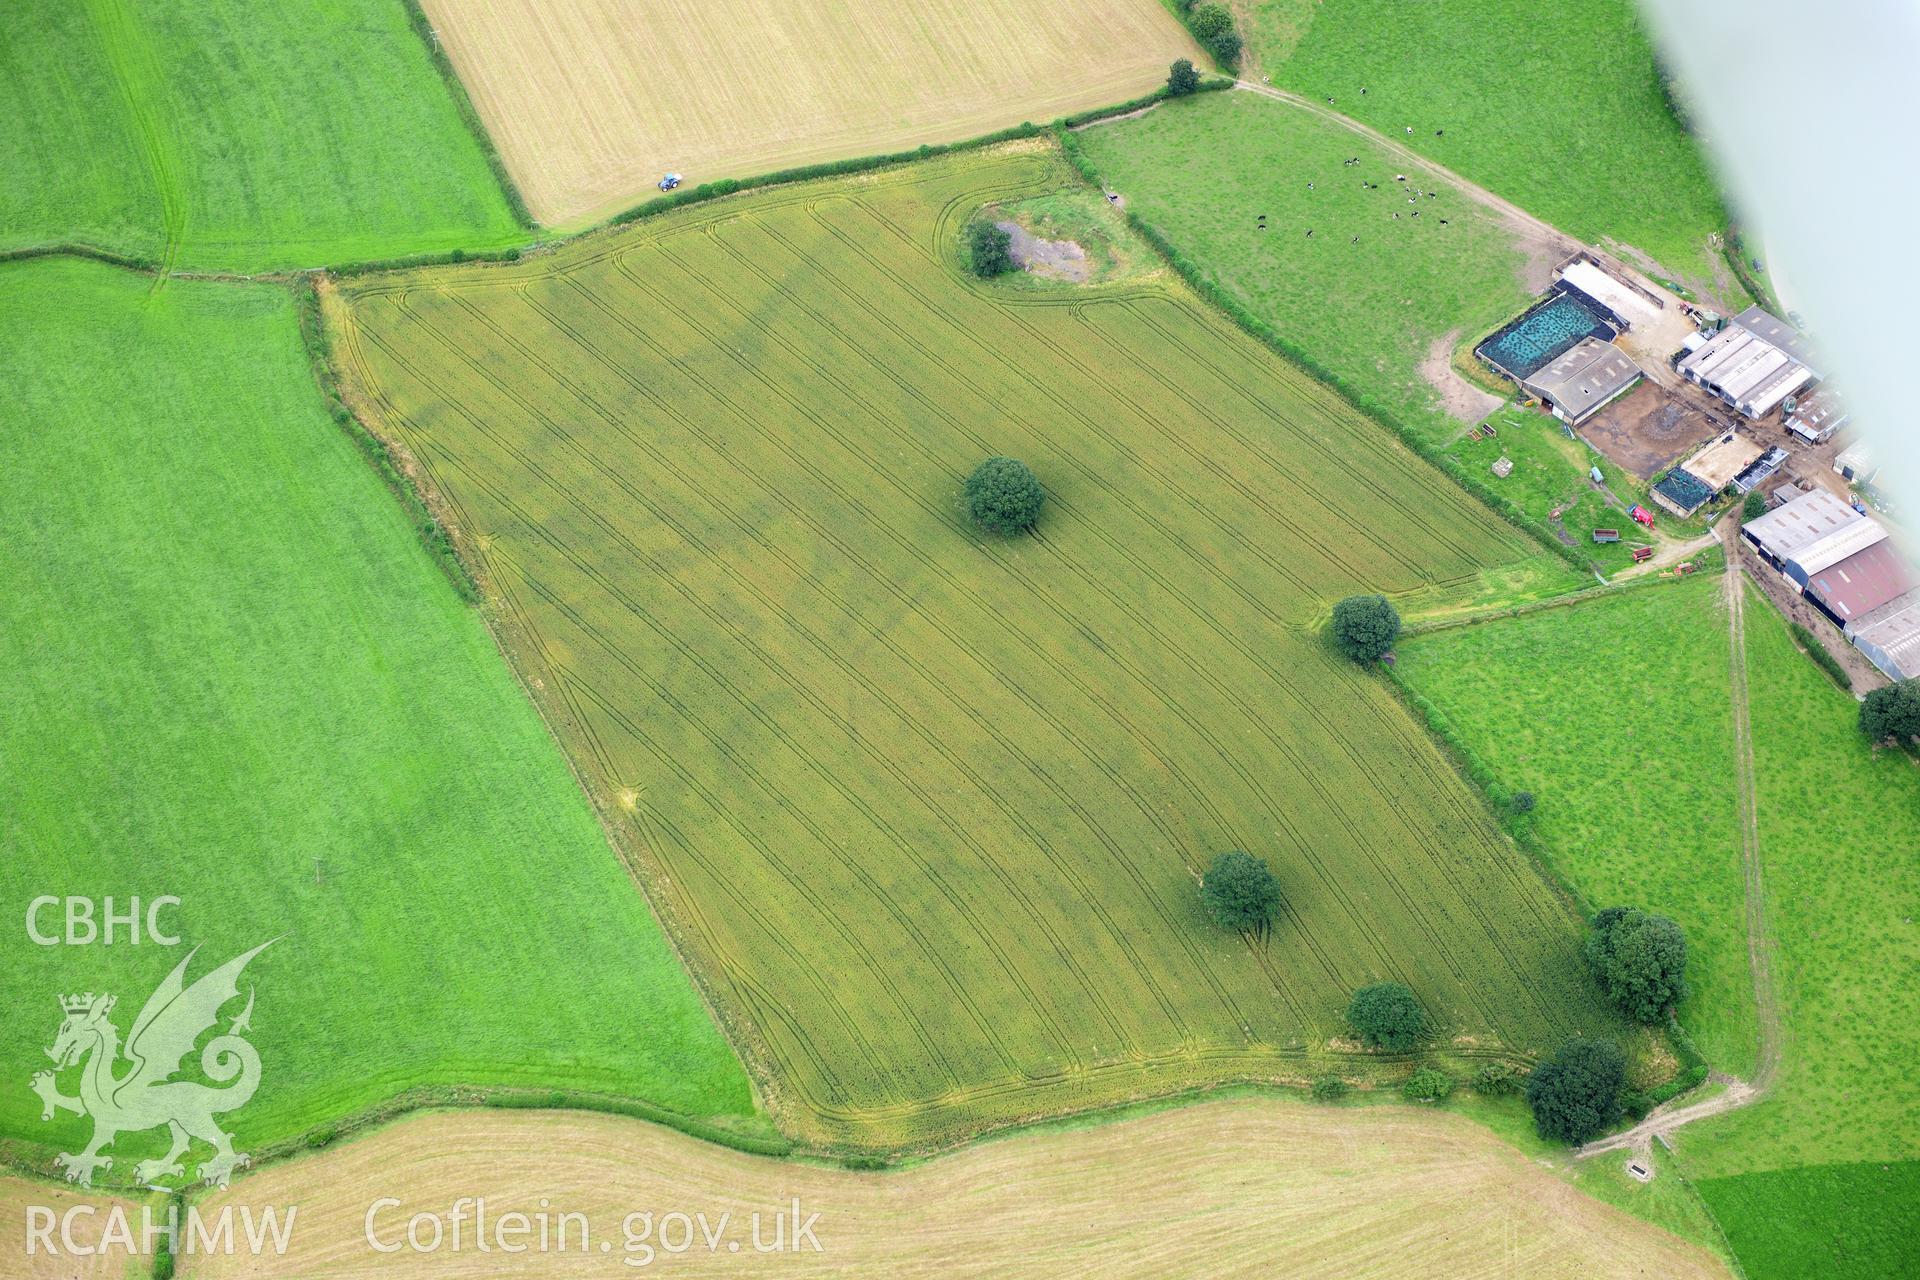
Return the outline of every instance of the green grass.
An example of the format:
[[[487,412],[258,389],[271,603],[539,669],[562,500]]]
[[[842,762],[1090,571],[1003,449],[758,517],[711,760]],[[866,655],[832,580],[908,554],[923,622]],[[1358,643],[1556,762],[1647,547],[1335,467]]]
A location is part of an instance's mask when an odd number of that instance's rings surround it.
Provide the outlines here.
[[[460,512],[524,663],[589,786],[630,820],[691,955],[753,1031],[784,1123],[816,1139],[875,1146],[947,1141],[987,1126],[1230,1078],[1304,1080],[1333,1064],[1366,1075],[1372,1060],[1334,1044],[1350,989],[1383,976],[1408,981],[1437,1020],[1449,1056],[1549,1049],[1568,1034],[1618,1034],[1576,962],[1577,923],[1378,679],[1334,657],[1314,629],[1334,599],[1367,587],[1416,603],[1465,591],[1539,553],[1368,420],[1165,278],[1067,291],[1022,291],[962,274],[957,230],[983,203],[1056,193],[1071,179],[1055,152],[1032,143],[693,206],[510,268],[433,270],[347,282],[338,349]],[[1237,845],[1272,860],[1288,903],[1263,947],[1209,925],[1193,878],[1215,853]],[[1036,536],[983,539],[963,519],[960,482],[981,457],[1003,451],[1032,464],[1051,498]]]
[[[74,1151],[85,1122],[43,1123],[25,1077],[59,1026],[59,993],[115,991],[121,1032],[186,948],[31,946],[20,925],[28,899],[43,894],[183,899],[172,919],[199,953],[194,975],[269,937],[280,939],[248,970],[264,1081],[251,1105],[229,1117],[244,1148],[280,1140],[420,1085],[533,1085],[634,1095],[692,1116],[752,1117],[749,1085],[476,614],[461,603],[374,472],[324,412],[302,349],[291,297],[278,287],[153,280],[83,260],[43,260],[0,268],[0,546],[0,675],[10,710],[0,721],[0,810],[8,815],[0,894],[10,916],[0,983],[13,1014],[0,1027],[0,1056],[19,1076],[0,1096],[0,1137]],[[157,1155],[165,1135],[123,1138],[115,1155]]]
[[[1568,437],[1556,418],[1510,402],[1487,420],[1497,433],[1477,440],[1463,435],[1445,450],[1473,472],[1483,475],[1493,490],[1529,516],[1551,526],[1552,512],[1559,510],[1559,522],[1582,557],[1609,574],[1632,567],[1631,550],[1635,545],[1655,545],[1663,539],[1691,539],[1707,532],[1704,520],[1681,521],[1664,511],[1659,511],[1659,537],[1650,534],[1590,484],[1589,469],[1598,465],[1610,489],[1623,503],[1651,505],[1647,487],[1584,441]],[[1591,534],[1596,527],[1619,530],[1619,542],[1594,543]],[[1492,476],[1491,465],[1503,455],[1515,464],[1505,479]]]
[[[1758,1042],[1747,954],[1734,798],[1728,635],[1718,578],[1698,577],[1516,618],[1417,636],[1401,642],[1396,675],[1441,714],[1450,733],[1505,792],[1533,791],[1534,813],[1514,820],[1594,908],[1633,904],[1672,916],[1688,933],[1693,994],[1681,1009],[1681,1020],[1715,1068],[1739,1074],[1751,1071]]]
[[[1058,190],[989,207],[988,215],[998,220],[1012,220],[1041,239],[1074,241],[1086,254],[1088,277],[1084,284],[1099,284],[1163,273],[1166,269],[1153,250],[1131,229],[1121,212],[1113,207],[1100,192],[1076,181]],[[1002,286],[1039,291],[1073,290],[1082,284],[1017,270],[999,279]]]
[[[1725,211],[1699,150],[1666,107],[1646,35],[1631,0],[1571,0],[1548,9],[1520,0],[1434,0],[1386,6],[1364,0],[1327,0],[1305,18],[1298,0],[1262,0],[1257,8],[1275,12],[1252,23],[1256,42],[1271,32],[1292,49],[1271,57],[1255,48],[1271,81],[1354,117],[1588,242],[1618,241],[1654,258],[1665,275],[1733,303],[1734,284],[1708,247],[1708,237],[1726,227]]]
[[[1786,1030],[1784,1061],[1772,1095],[1762,1104],[1685,1130],[1681,1150],[1699,1177],[1724,1177],[1796,1166],[1919,1159],[1920,1082],[1912,1067],[1920,1051],[1920,987],[1910,980],[1920,955],[1920,769],[1904,754],[1872,751],[1857,730],[1857,704],[1795,649],[1784,622],[1757,593],[1749,592],[1748,644],[1759,810],[1769,923],[1777,946],[1774,974]],[[1920,1207],[1908,1202],[1909,1222]]]
[[[1463,425],[1447,415],[1420,367],[1439,340],[1442,357],[1526,306],[1525,255],[1508,231],[1451,187],[1423,186],[1417,204],[1407,203],[1412,185],[1394,181],[1400,168],[1382,149],[1339,127],[1281,102],[1246,92],[1227,92],[1168,103],[1142,117],[1075,134],[1080,149],[1107,183],[1125,195],[1130,211],[1159,230],[1208,277],[1333,373],[1435,443],[1451,438]]]
[[[29,0],[9,16],[8,37],[0,51],[0,249],[73,242],[175,267],[254,272],[449,250],[499,248],[525,239],[477,139],[468,128],[399,0],[301,0],[266,6],[175,0]]]
[[[1876,1280],[1920,1274],[1920,1241],[1913,1230],[1915,1210],[1920,1210],[1920,1160],[1894,1163],[1861,1163],[1814,1166],[1710,1180],[1697,1184],[1701,1195],[1711,1207],[1750,1280],[1795,1280],[1816,1276],[1826,1280]]]

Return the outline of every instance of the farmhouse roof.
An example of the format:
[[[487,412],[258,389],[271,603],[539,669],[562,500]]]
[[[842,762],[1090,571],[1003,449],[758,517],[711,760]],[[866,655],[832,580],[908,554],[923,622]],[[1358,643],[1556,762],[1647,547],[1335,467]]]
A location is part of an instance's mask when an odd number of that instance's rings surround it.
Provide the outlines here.
[[[1855,644],[1861,648],[1875,650],[1896,669],[1886,672],[1897,679],[1920,675],[1920,588],[1916,588],[1868,613],[1854,625]]]
[[[1920,586],[1920,577],[1885,536],[1870,545],[1810,575],[1807,590],[1821,600],[1839,617],[1849,624]]]
[[[1770,555],[1783,562],[1804,548],[1839,529],[1865,519],[1860,513],[1825,489],[1815,488],[1746,524],[1743,530]]]
[[[1610,344],[1590,336],[1583,339],[1543,369],[1537,371],[1522,383],[1524,388],[1561,409],[1565,415],[1576,421],[1609,400],[1641,376],[1641,371],[1629,356]]]

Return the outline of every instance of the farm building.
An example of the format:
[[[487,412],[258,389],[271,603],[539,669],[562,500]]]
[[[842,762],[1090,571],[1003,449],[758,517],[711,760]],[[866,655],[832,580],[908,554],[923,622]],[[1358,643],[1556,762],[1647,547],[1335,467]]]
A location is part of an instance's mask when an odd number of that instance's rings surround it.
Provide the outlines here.
[[[1920,676],[1920,589],[1916,589],[1888,602],[1857,620],[1853,625],[1852,638],[1854,645],[1888,677],[1897,680]]]
[[[1519,384],[1588,337],[1607,343],[1618,333],[1598,311],[1558,286],[1543,299],[1478,345],[1475,354],[1505,376]]]
[[[1807,599],[1851,637],[1856,623],[1878,608],[1920,587],[1920,579],[1884,533],[1879,539],[1848,556],[1809,574],[1805,592]],[[1878,528],[1875,521],[1862,521]]]
[[[1675,467],[1651,489],[1651,495],[1656,503],[1683,519],[1691,516],[1714,497],[1717,491],[1683,468]]]
[[[1786,398],[1821,376],[1807,362],[1807,344],[1798,331],[1757,307],[1749,307],[1713,337],[1680,359],[1675,368],[1685,377],[1708,390],[1749,418],[1762,419]]]
[[[1557,270],[1556,278],[1567,291],[1604,317],[1617,329],[1623,332],[1658,318],[1665,305],[1656,295],[1607,270],[1585,253],[1581,253]]]
[[[1850,420],[1850,410],[1838,392],[1823,388],[1802,396],[1787,398],[1784,404],[1786,427],[1795,435],[1807,443],[1817,445],[1825,442]]]
[[[1770,479],[1788,461],[1789,455],[1785,449],[1776,446],[1768,448],[1762,456],[1754,461],[1736,475],[1732,483],[1736,491],[1742,494],[1750,492]]]
[[[1683,518],[1689,517],[1717,494],[1747,475],[1766,461],[1769,454],[1762,446],[1735,432],[1729,431],[1710,442],[1670,472],[1652,491],[1656,502]],[[1755,481],[1763,480],[1773,472],[1768,470]],[[1772,469],[1785,460],[1783,453]]]
[[[1877,459],[1865,440],[1858,440],[1851,443],[1837,454],[1832,465],[1835,472],[1854,484],[1870,484],[1878,474],[1879,466]]]
[[[1817,544],[1850,527],[1866,521],[1866,517],[1827,490],[1816,488],[1747,523],[1742,530],[1742,536],[1765,561],[1785,573],[1788,563]]]
[[[1643,373],[1627,354],[1594,336],[1583,337],[1554,360],[1521,380],[1521,387],[1547,404],[1555,416],[1576,427],[1600,408],[1627,391],[1641,379]]]

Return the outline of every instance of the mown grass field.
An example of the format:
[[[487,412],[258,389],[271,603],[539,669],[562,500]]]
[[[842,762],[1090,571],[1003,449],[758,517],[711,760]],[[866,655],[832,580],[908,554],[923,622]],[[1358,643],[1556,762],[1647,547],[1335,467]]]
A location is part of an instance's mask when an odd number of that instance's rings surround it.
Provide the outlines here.
[[[1872,1280],[1920,1274],[1920,1243],[1912,1229],[1915,1211],[1920,1208],[1920,1160],[1813,1166],[1700,1181],[1697,1185],[1741,1261],[1749,1280],[1794,1280],[1815,1275],[1828,1280]]]
[[[537,219],[576,226],[640,203],[666,171],[679,172],[692,184],[956,140],[1128,100],[1158,87],[1174,58],[1203,56],[1178,21],[1156,0],[1060,0],[1041,11],[1009,0],[921,0],[911,5],[844,5],[821,0],[712,0],[703,4],[626,0],[426,0],[424,5]]]
[[[1920,923],[1920,768],[1898,753],[1873,753],[1856,730],[1857,706],[1795,648],[1782,620],[1749,588],[1747,641],[1769,923],[1777,948],[1774,970],[1787,1035],[1783,1063],[1771,1095],[1762,1104],[1691,1127],[1680,1136],[1680,1150],[1753,1276],[1902,1274],[1882,1268],[1886,1259],[1913,1259],[1912,1224],[1920,1215],[1920,1183],[1912,1172],[1920,1147],[1911,1119],[1920,1112],[1920,1088],[1910,1068],[1920,1044]],[[1814,1226],[1813,1206],[1832,1205],[1843,1223]]]
[[[1307,628],[1332,600],[1364,586],[1430,598],[1475,589],[1484,569],[1535,555],[1518,535],[1339,402],[1167,283],[1051,294],[970,284],[958,271],[959,227],[974,208],[1073,185],[1056,152],[1038,143],[703,205],[509,269],[424,271],[348,282],[341,346],[385,418],[430,473],[480,557],[522,656],[592,789],[627,827],[701,962],[760,1039],[795,1130],[870,1145],[937,1140],[980,1125],[1223,1076],[1297,1077],[1335,1034],[1349,988],[1391,974],[1420,991],[1446,1035],[1530,1053],[1606,1025],[1574,960],[1574,920],[1378,682],[1337,660]],[[1273,861],[1289,899],[1269,944],[1254,948],[1204,922],[1193,878],[1215,852],[1238,845]],[[1050,513],[1036,537],[984,542],[961,517],[960,479],[995,451],[1027,458],[1050,489]]]
[[[1160,231],[1208,276],[1326,368],[1420,433],[1445,441],[1465,425],[1445,405],[1441,388],[1421,371],[1436,355],[1444,373],[1452,351],[1527,305],[1528,251],[1508,228],[1451,187],[1394,180],[1404,167],[1374,143],[1291,105],[1244,91],[1170,102],[1139,118],[1083,130],[1075,141],[1104,181],[1125,195],[1130,210]],[[1498,399],[1481,396],[1486,403],[1463,415],[1470,424]]]
[[[500,247],[525,238],[475,136],[464,122],[399,0],[297,0],[267,6],[181,0],[27,0],[10,8],[0,67],[0,248],[77,243],[176,267],[242,271],[319,266],[423,252]]]
[[[369,1186],[398,1187],[404,1210],[441,1212],[459,1196],[483,1196],[490,1211],[535,1213],[546,1203],[585,1215],[594,1240],[610,1240],[614,1260],[646,1260],[622,1238],[620,1220],[636,1206],[671,1206],[729,1220],[728,1234],[746,1241],[756,1211],[770,1241],[770,1218],[796,1196],[816,1222],[818,1246],[769,1258],[696,1241],[685,1265],[705,1275],[955,1276],[1044,1275],[1051,1277],[1308,1275],[1380,1280],[1413,1275],[1618,1278],[1652,1275],[1699,1280],[1728,1274],[1708,1253],[1572,1189],[1479,1126],[1458,1117],[1399,1108],[1331,1111],[1276,1099],[1238,1099],[1191,1106],[1090,1126],[1016,1135],[881,1176],[756,1158],[612,1116],[487,1113],[415,1117],[338,1149],[264,1171],[201,1204],[205,1212],[299,1201],[301,1230],[284,1258],[215,1257],[198,1264],[196,1279],[361,1276],[377,1260],[380,1274],[402,1277],[602,1276],[615,1266],[597,1246],[560,1253],[371,1256],[364,1237]],[[406,1221],[381,1215],[374,1225],[383,1243]],[[650,1266],[674,1264],[653,1235]]]
[[[1258,0],[1250,34],[1253,56],[1273,84],[1299,92],[1378,129],[1585,241],[1613,241],[1652,258],[1663,272],[1734,306],[1738,285],[1708,246],[1708,236],[1725,229],[1726,213],[1698,148],[1666,107],[1649,44],[1631,0],[1572,0],[1546,10],[1522,0],[1435,0],[1383,6],[1363,0],[1329,0],[1309,7],[1298,0]]]
[[[1795,649],[1782,620],[1749,586],[1746,639],[1762,860],[1775,992],[1784,1020],[1784,1054],[1769,1094],[1760,1103],[1686,1127],[1673,1137],[1683,1171],[1691,1178],[1750,1277],[1885,1276],[1911,1271],[1911,1223],[1920,1211],[1912,1120],[1920,1101],[1910,1070],[1920,1019],[1910,975],[1920,957],[1920,877],[1910,854],[1920,843],[1920,770],[1902,755],[1872,752],[1856,731],[1857,706]],[[1726,714],[1728,645],[1717,579],[1633,591],[1618,597],[1403,641],[1397,673],[1442,712],[1446,727],[1507,787],[1537,792],[1530,828],[1577,887],[1597,904],[1628,899],[1665,909],[1688,928],[1696,992],[1681,1017],[1716,1067],[1743,1074],[1752,1069],[1755,1023],[1748,980]]]
[[[1701,577],[1566,607],[1413,637],[1400,643],[1395,675],[1439,713],[1449,734],[1508,792],[1531,791],[1537,799],[1533,813],[1517,818],[1593,908],[1632,904],[1669,915],[1687,930],[1692,997],[1681,1009],[1681,1021],[1716,1069],[1743,1075],[1753,1070],[1758,1034],[1747,954],[1739,841],[1733,787],[1734,751],[1729,679],[1730,646],[1719,577]]]
[[[49,260],[0,266],[0,546],[0,674],[10,713],[0,720],[0,812],[7,814],[0,900],[13,923],[1,944],[0,986],[13,1013],[0,1028],[0,1058],[19,1074],[0,1096],[0,1138],[40,1169],[47,1150],[77,1150],[90,1126],[70,1114],[44,1125],[26,1079],[60,1024],[59,993],[117,992],[120,1032],[185,951],[153,946],[36,947],[21,928],[30,899],[45,894],[182,899],[169,920],[200,953],[193,976],[269,938],[280,939],[248,969],[264,1081],[250,1104],[229,1117],[244,1150],[338,1120],[415,1086],[508,1084],[623,1093],[693,1116],[754,1117],[748,1082],[473,610],[462,603],[372,469],[321,407],[288,293],[276,287],[153,279],[82,260]],[[164,1147],[164,1133],[121,1138],[112,1180]]]

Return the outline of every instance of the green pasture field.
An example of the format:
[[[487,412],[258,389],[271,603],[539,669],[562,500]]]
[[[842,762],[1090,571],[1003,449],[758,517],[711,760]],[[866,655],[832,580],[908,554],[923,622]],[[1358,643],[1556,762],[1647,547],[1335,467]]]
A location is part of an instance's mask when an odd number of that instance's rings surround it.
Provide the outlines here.
[[[1169,279],[1044,292],[970,280],[959,267],[959,229],[980,207],[1075,189],[1077,180],[1049,144],[1034,142],[696,205],[511,266],[437,269],[349,280],[328,309],[347,368],[445,501],[499,608],[506,641],[596,798],[651,871],[656,900],[757,1055],[784,1128],[813,1140],[882,1147],[947,1141],[986,1126],[1229,1078],[1301,1080],[1329,1066],[1368,1075],[1372,1061],[1336,1039],[1351,988],[1387,976],[1414,986],[1452,1056],[1540,1053],[1572,1034],[1626,1034],[1598,1005],[1577,959],[1577,921],[1380,680],[1335,657],[1316,632],[1332,601],[1359,589],[1450,599],[1540,553],[1311,378],[1278,360]],[[1264,943],[1221,932],[1202,916],[1195,875],[1215,853],[1235,846],[1271,861],[1287,902]],[[1028,460],[1050,494],[1038,532],[1009,541],[980,536],[962,516],[961,480],[995,452]]]
[[[1328,0],[1311,8],[1296,0],[1256,0],[1252,54],[1270,81],[1358,119],[1591,244],[1613,241],[1655,273],[1734,306],[1739,287],[1707,240],[1726,226],[1727,215],[1699,149],[1667,107],[1648,41],[1631,0],[1573,0],[1547,9],[1519,0],[1439,0],[1383,5],[1363,0]]]
[[[79,259],[0,265],[0,556],[1,812],[6,813],[0,981],[11,1014],[0,1027],[0,1143],[34,1167],[86,1140],[88,1122],[69,1115],[45,1124],[28,1082],[58,1030],[62,992],[115,992],[120,1032],[192,945],[191,978],[271,938],[245,975],[264,1080],[250,1105],[226,1118],[245,1150],[330,1124],[416,1086],[515,1085],[620,1093],[695,1117],[760,1126],[749,1083],[473,609],[461,601],[375,473],[321,407],[288,292],[273,286],[154,279]],[[39,895],[182,900],[167,916],[184,945],[33,946],[21,924]],[[122,1137],[109,1179],[120,1182],[166,1142],[163,1133]],[[59,933],[57,908],[39,924]]]
[[[1876,1280],[1920,1274],[1920,1239],[1913,1230],[1914,1214],[1920,1207],[1920,1160],[1813,1166],[1705,1180],[1696,1184],[1742,1264],[1747,1280],[1798,1280],[1816,1276],[1826,1280]]]
[[[1786,1033],[1784,1060],[1772,1093],[1762,1104],[1691,1127],[1680,1136],[1680,1150],[1699,1177],[1718,1178],[1806,1166],[1920,1159],[1920,1139],[1911,1121],[1920,1111],[1920,1087],[1910,1067],[1920,1049],[1920,989],[1906,979],[1920,959],[1920,769],[1904,754],[1872,751],[1857,730],[1857,704],[1796,650],[1783,621],[1750,589],[1747,638],[1768,920],[1778,953],[1773,967]],[[1920,1219],[1920,1201],[1910,1197],[1885,1211]]]
[[[1753,1069],[1758,1035],[1746,945],[1743,886],[1733,784],[1734,753],[1729,678],[1729,640],[1719,577],[1702,576],[1524,616],[1415,636],[1400,643],[1395,675],[1441,717],[1442,727],[1506,792],[1531,791],[1537,800],[1532,814],[1512,818],[1592,906],[1636,905],[1674,917],[1688,934],[1693,995],[1681,1008],[1681,1021],[1715,1068],[1742,1076]]]
[[[180,0],[25,0],[10,13],[0,49],[0,249],[75,243],[173,267],[241,271],[312,267],[425,252],[503,247],[526,239],[477,139],[462,117],[399,0],[302,0],[266,5]]]
[[[1349,385],[1437,444],[1462,430],[1420,368],[1438,348],[1443,368],[1456,348],[1526,308],[1527,256],[1510,231],[1453,188],[1423,184],[1413,205],[1412,184],[1394,181],[1404,166],[1375,143],[1288,104],[1247,92],[1225,92],[1169,102],[1143,116],[1081,131],[1073,139],[1103,180],[1125,196],[1130,211],[1159,230],[1206,275]]]

